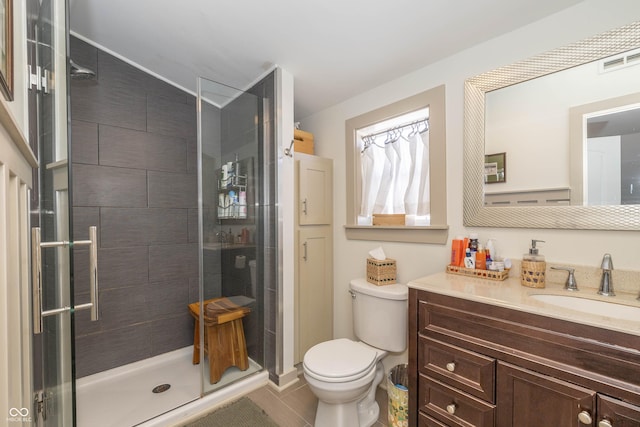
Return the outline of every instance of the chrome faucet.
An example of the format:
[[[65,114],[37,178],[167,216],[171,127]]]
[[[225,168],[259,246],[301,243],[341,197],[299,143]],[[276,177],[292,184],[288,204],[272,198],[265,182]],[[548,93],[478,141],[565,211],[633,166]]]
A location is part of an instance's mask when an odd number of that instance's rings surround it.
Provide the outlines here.
[[[602,274],[600,287],[597,293],[604,296],[615,296],[615,294],[613,286],[613,282],[611,276],[611,271],[613,270],[613,266],[612,262],[611,255],[607,253],[604,255],[601,266],[602,270]]]
[[[556,270],[561,270],[568,271],[568,275],[567,279],[565,283],[564,289],[570,291],[578,291],[577,283],[574,274],[575,269],[570,267],[564,267],[560,266],[556,267],[557,266],[552,266],[551,269]]]

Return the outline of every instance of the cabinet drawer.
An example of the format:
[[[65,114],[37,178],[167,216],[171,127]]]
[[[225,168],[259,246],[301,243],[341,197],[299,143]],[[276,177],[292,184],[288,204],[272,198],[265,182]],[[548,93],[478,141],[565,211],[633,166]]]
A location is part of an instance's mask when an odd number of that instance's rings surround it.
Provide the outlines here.
[[[467,426],[472,425],[478,427],[494,426],[495,411],[495,407],[476,398],[453,388],[434,379],[425,376],[421,374],[419,381],[419,391],[418,395],[419,409],[429,416],[449,426]]]
[[[603,395],[597,395],[597,406],[598,420],[608,420],[612,426],[637,427],[640,426],[640,407]]]
[[[420,368],[421,372],[442,382],[453,386],[472,395],[495,404],[495,369],[496,363],[495,359],[429,338],[420,337],[419,344],[419,360],[423,361]]]
[[[418,427],[447,427],[447,425],[429,416],[428,416],[422,412],[419,412],[418,425]]]

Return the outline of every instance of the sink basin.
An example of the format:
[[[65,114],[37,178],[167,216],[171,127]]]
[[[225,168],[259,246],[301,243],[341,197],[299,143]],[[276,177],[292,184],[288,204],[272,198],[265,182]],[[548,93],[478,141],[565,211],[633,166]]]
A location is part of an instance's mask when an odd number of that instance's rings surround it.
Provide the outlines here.
[[[563,295],[545,294],[534,294],[529,297],[544,303],[561,307],[571,310],[619,319],[640,322],[640,307],[624,305],[614,302],[603,301]]]

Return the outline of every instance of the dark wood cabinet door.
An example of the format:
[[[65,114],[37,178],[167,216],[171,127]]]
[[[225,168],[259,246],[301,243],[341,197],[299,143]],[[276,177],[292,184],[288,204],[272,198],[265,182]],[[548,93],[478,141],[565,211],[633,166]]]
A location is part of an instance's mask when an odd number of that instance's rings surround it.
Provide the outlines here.
[[[565,427],[573,427],[596,426],[595,410],[596,396],[595,391],[525,369],[499,362],[497,370],[497,427],[538,427],[542,426]]]
[[[613,427],[640,427],[640,407],[606,396],[598,395],[598,418],[599,422],[598,427],[607,427],[609,425]]]

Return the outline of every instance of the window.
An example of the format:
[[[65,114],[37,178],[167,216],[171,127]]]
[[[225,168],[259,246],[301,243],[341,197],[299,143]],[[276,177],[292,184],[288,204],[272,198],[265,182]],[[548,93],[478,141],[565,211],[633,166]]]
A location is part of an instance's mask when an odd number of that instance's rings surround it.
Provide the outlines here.
[[[428,107],[356,131],[356,147],[360,154],[362,193],[357,221],[359,225],[375,225],[374,216],[381,218],[387,215],[393,215],[403,225],[429,225],[430,219],[429,144]]]
[[[345,227],[347,239],[436,243],[446,244],[448,229],[446,222],[445,113],[445,86],[440,86],[346,121],[347,195],[347,223]],[[390,226],[374,224],[374,220],[386,215],[404,216],[404,224]]]

